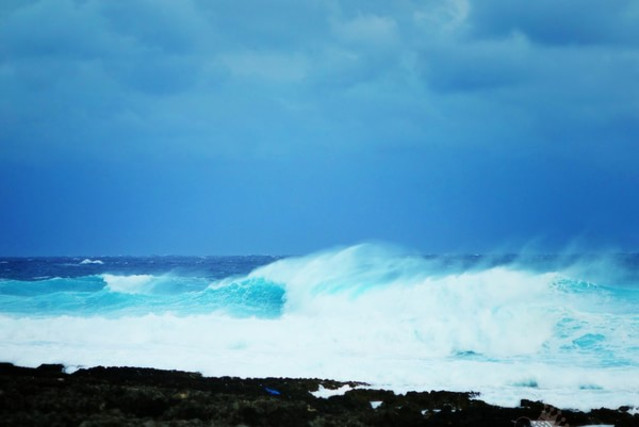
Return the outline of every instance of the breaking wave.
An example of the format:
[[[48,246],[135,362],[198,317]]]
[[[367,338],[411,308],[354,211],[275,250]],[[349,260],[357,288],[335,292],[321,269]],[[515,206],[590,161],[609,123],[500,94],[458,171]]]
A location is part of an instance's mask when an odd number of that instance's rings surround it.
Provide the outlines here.
[[[12,362],[25,363],[59,362],[78,365],[135,365],[198,370],[211,375],[266,376],[319,376],[350,380],[362,380],[397,389],[421,389],[478,390],[495,403],[514,404],[522,397],[549,399],[556,405],[579,407],[628,404],[639,395],[639,387],[629,379],[639,374],[639,287],[629,266],[624,273],[618,265],[593,269],[593,262],[557,262],[467,257],[426,257],[379,245],[360,245],[299,257],[282,259],[244,273],[213,280],[204,275],[103,273],[91,276],[37,280],[0,280],[0,352]]]
[[[82,260],[79,264],[82,265],[92,264],[103,265],[104,263],[103,261],[99,260],[92,260],[87,258],[87,259]]]

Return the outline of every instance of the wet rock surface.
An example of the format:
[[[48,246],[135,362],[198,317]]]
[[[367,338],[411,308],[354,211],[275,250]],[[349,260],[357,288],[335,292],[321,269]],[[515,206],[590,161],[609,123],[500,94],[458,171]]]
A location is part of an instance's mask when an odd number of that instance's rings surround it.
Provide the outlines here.
[[[497,426],[530,425],[527,420],[538,420],[542,416],[549,417],[563,425],[611,424],[617,426],[639,426],[639,415],[632,415],[628,408],[592,410],[588,413],[550,408],[539,402],[523,400],[519,408],[502,408],[490,405],[478,399],[476,394],[439,391],[396,394],[391,391],[368,389],[365,384],[353,382],[349,383],[328,380],[276,378],[245,379],[226,377],[208,378],[196,373],[125,367],[83,369],[67,375],[62,365],[43,365],[37,368],[26,368],[0,362],[0,426],[11,426],[242,426]],[[343,394],[325,398],[318,398],[311,394],[320,388],[336,389],[345,385],[356,387]]]

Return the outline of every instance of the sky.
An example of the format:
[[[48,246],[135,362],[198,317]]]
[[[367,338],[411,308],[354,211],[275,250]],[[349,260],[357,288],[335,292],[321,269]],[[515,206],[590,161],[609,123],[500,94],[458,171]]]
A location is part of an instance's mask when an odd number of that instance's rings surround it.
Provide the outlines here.
[[[639,250],[639,4],[636,0],[237,0],[3,0],[0,5],[0,255],[297,254],[364,241],[383,241],[430,253],[505,251],[528,247],[554,252],[575,245],[587,249]]]

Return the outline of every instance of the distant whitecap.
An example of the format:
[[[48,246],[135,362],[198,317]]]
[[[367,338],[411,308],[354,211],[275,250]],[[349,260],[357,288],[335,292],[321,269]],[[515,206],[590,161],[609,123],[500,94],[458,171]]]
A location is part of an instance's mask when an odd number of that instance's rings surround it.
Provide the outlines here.
[[[104,262],[100,260],[97,260],[85,259],[79,263],[82,265],[93,264],[95,264],[101,265],[105,263]]]

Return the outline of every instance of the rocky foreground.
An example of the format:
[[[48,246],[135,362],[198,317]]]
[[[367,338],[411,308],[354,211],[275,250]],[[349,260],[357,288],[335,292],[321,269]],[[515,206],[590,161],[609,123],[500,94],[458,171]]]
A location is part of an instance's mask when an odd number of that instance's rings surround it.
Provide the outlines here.
[[[639,414],[631,414],[628,408],[594,410],[588,413],[554,409],[539,402],[522,401],[519,408],[503,408],[490,405],[476,398],[476,394],[439,391],[425,392],[411,392],[400,396],[390,391],[356,388],[328,398],[315,397],[312,393],[320,388],[335,389],[345,386],[364,387],[362,383],[345,383],[328,380],[275,378],[251,379],[229,378],[208,378],[196,373],[125,367],[115,368],[96,367],[66,374],[62,365],[43,365],[38,368],[26,368],[0,362],[0,426],[234,426],[461,426],[530,426],[529,420],[554,420],[557,425],[571,425],[606,424],[618,426],[639,426]]]

